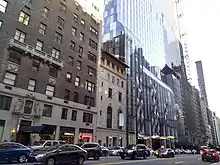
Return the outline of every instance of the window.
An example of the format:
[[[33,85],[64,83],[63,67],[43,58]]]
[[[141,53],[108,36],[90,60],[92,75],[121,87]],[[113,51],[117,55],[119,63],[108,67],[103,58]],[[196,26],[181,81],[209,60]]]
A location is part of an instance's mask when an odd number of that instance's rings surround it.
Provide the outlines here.
[[[9,111],[11,107],[12,97],[9,97],[4,95],[0,95],[0,110],[4,110]]]
[[[92,123],[93,121],[93,114],[88,113],[84,112],[83,115],[83,122],[88,123]]]
[[[73,16],[73,20],[76,22],[78,22],[78,15],[74,13]]]
[[[95,84],[87,80],[86,82],[85,89],[87,89],[89,91],[95,91]]]
[[[74,57],[69,56],[68,63],[69,65],[73,66],[74,59],[72,58]]]
[[[53,97],[54,95],[54,93],[55,87],[50,85],[47,85],[46,88],[46,95],[49,96]]]
[[[118,94],[118,101],[121,102],[122,102],[122,93],[120,91]]]
[[[117,85],[119,85],[119,79],[117,79]]]
[[[81,70],[81,65],[82,65],[81,61],[77,61],[77,66],[76,66],[78,70]]]
[[[6,72],[5,75],[4,79],[4,83],[10,85],[14,86],[15,85],[16,75],[16,74],[8,72]]]
[[[86,105],[93,107],[95,106],[95,102],[94,98],[87,96],[85,96],[84,103]]]
[[[44,104],[44,106],[42,116],[49,117],[53,116],[52,115],[52,105],[50,105]]]
[[[70,49],[74,51],[75,49],[75,42],[71,41],[70,42]]]
[[[42,14],[43,17],[48,18],[49,14],[49,9],[45,7],[44,8]]]
[[[101,84],[102,88],[104,84],[102,81]]]
[[[76,121],[77,117],[77,111],[76,110],[72,110],[71,120],[74,121]]]
[[[88,66],[88,74],[91,76],[95,76],[96,74],[96,69],[92,68],[93,67]]]
[[[21,10],[20,15],[18,21],[23,24],[26,25],[30,24],[29,23],[30,17],[31,16],[26,13],[22,11]]]
[[[107,66],[110,66],[110,62],[111,61],[107,60]]]
[[[57,32],[55,32],[55,39],[54,37],[55,42],[59,43],[60,45],[62,42],[62,38],[63,38],[62,34],[61,34]]]
[[[112,76],[112,83],[115,83],[115,78],[116,77]]]
[[[81,23],[81,24],[84,28],[85,26],[85,22],[82,18]]]
[[[0,29],[1,27],[3,22],[0,20]]]
[[[112,68],[114,71],[115,67],[114,63],[112,63],[112,64]]]
[[[80,56],[83,56],[83,47],[79,46],[79,48],[78,52]]]
[[[66,121],[68,113],[68,109],[64,108],[62,108],[62,110],[61,119],[65,119]]]
[[[112,98],[112,89],[110,87],[108,90],[108,97],[111,98]]]
[[[98,31],[94,28],[91,26],[90,27],[90,31],[93,35],[98,36]]]
[[[64,100],[69,100],[70,98],[70,90],[65,89]]]
[[[78,103],[79,97],[79,93],[75,92],[74,91],[73,100],[74,102]]]
[[[72,74],[68,72],[66,75],[66,80],[69,82],[73,81],[72,80]]]
[[[71,32],[73,37],[77,36],[76,35],[76,31],[77,31],[75,27],[72,27],[72,28]]]
[[[121,67],[121,74],[124,74],[124,71]]]
[[[80,77],[76,77],[75,80],[75,86],[80,86]]]
[[[58,70],[59,69],[53,66],[50,66],[49,71],[49,76],[56,78],[57,78]]]
[[[89,46],[96,50],[97,50],[97,43],[94,41],[90,39],[89,40]]]
[[[80,41],[84,41],[84,35],[81,31],[80,34]]]
[[[35,91],[36,81],[37,80],[30,79],[28,85],[28,90],[31,91]]]
[[[61,58],[60,57],[60,51],[54,48],[52,50],[52,57],[56,58],[57,59]]]
[[[39,33],[45,35],[46,31],[47,25],[46,25],[42,23],[41,22],[39,29]]]
[[[124,85],[124,81],[121,81],[121,86],[123,89]]]
[[[40,51],[42,51],[43,47],[43,42],[39,40],[37,40],[36,47],[35,48]]]
[[[0,0],[0,12],[1,12],[5,13],[7,5],[7,2],[4,0]]]
[[[60,25],[63,29],[65,23],[64,19],[58,16],[58,20],[57,20],[59,27]]]
[[[107,77],[107,78],[109,82],[111,77],[109,73],[108,72]]]
[[[14,39],[20,42],[24,43],[26,36],[27,35],[19,30],[16,30],[15,34]]]
[[[39,71],[40,63],[40,61],[36,59],[33,59],[32,68],[33,71]]]
[[[62,3],[60,3],[60,9],[59,7],[60,12],[65,14],[66,12],[66,6]]]
[[[20,52],[14,51],[10,51],[10,53],[8,61],[12,62],[16,64],[20,65],[20,61],[22,56]]]
[[[97,61],[96,56],[97,55],[95,55],[90,52],[88,52],[88,59],[93,62],[96,63],[96,59]]]
[[[107,109],[107,128],[112,128],[112,107],[109,106]]]
[[[27,100],[26,99],[24,109],[24,113],[29,114],[31,114],[32,113],[33,101]]]

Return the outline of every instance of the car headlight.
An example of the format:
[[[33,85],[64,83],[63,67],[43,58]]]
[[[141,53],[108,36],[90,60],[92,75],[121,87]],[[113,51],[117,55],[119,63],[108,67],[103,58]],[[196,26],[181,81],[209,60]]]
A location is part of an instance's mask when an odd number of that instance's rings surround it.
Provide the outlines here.
[[[44,154],[40,154],[34,157],[37,159],[40,159],[44,157],[46,155]]]

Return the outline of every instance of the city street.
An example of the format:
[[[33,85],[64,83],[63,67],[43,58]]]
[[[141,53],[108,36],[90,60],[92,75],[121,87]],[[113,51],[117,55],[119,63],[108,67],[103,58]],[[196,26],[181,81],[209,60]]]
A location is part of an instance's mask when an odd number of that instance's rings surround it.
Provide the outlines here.
[[[162,158],[158,159],[154,157],[149,158],[146,160],[141,159],[137,160],[128,160],[130,159],[125,160],[121,160],[120,157],[104,157],[99,160],[100,161],[89,160],[85,162],[85,165],[156,165],[196,165],[218,165],[218,164],[220,165],[220,163],[204,162],[203,163],[199,155],[179,155],[174,158]],[[27,163],[26,165],[32,165],[31,163]],[[25,165],[23,164],[16,164],[19,165]]]

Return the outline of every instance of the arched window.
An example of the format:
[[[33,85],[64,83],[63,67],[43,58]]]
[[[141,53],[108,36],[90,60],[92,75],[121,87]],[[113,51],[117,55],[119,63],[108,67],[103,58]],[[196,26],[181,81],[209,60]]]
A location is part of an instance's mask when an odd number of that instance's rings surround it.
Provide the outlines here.
[[[107,128],[112,128],[112,107],[110,106],[108,106],[107,111]]]

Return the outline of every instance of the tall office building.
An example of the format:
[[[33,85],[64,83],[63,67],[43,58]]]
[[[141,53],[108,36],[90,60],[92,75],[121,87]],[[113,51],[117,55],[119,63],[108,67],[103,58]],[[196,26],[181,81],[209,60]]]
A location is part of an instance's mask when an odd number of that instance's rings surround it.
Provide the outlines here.
[[[127,71],[127,94],[128,98],[127,103],[127,113],[128,117],[127,122],[127,127],[129,134],[128,140],[130,141],[139,139],[146,136],[161,135],[175,136],[175,130],[172,115],[166,116],[169,114],[173,114],[173,104],[172,99],[174,95],[171,89],[164,83],[160,79],[161,75],[160,70],[165,65],[166,59],[165,57],[167,46],[172,41],[170,36],[172,28],[166,28],[170,25],[169,23],[165,24],[165,20],[168,20],[169,16],[164,10],[163,5],[161,1],[149,0],[141,0],[137,1],[129,0],[110,0],[105,2],[104,18],[103,25],[103,48],[109,51],[121,60],[126,62],[130,67]],[[163,125],[164,119],[169,123],[167,126]],[[173,7],[171,7],[165,11],[172,10]],[[167,34],[165,38],[165,29]]]
[[[195,62],[196,66],[198,79],[198,83],[200,90],[201,96],[204,100],[206,104],[207,107],[208,105],[208,100],[206,91],[206,87],[205,82],[203,68],[202,61],[197,61]]]

